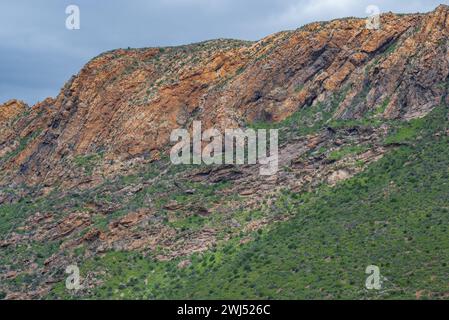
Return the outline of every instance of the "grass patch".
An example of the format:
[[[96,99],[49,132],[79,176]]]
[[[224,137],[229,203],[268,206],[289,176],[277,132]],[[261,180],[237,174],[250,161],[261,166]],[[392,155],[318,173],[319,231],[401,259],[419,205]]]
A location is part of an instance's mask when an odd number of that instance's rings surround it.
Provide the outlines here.
[[[348,146],[338,150],[336,150],[330,153],[328,157],[328,160],[334,161],[338,161],[344,158],[349,155],[358,155],[370,149],[369,148],[368,146],[362,146],[356,145],[358,146]]]
[[[95,154],[83,155],[76,156],[73,162],[77,167],[82,168],[87,175],[92,175],[93,171],[95,167],[103,158],[103,153],[99,153]]]

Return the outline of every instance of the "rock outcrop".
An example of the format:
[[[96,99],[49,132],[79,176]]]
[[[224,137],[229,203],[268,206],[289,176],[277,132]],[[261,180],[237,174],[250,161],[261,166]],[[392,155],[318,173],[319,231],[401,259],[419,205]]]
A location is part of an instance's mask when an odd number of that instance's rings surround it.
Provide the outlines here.
[[[16,118],[18,118],[22,113],[26,111],[27,107],[27,106],[24,102],[15,100],[10,100],[4,104],[0,105],[0,125],[3,127]]]

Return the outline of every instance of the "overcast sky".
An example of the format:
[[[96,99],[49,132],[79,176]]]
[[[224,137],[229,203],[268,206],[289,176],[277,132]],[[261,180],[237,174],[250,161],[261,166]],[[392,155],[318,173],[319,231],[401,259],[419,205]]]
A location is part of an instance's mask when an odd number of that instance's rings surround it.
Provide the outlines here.
[[[49,96],[55,96],[71,75],[76,74],[85,63],[101,52],[117,48],[163,46],[184,44],[217,38],[230,38],[256,40],[274,32],[290,29],[295,29],[309,22],[352,16],[365,17],[367,5],[377,5],[382,12],[425,12],[433,10],[440,3],[449,4],[448,0],[275,0],[91,0],[0,0],[0,103],[15,97],[32,104]],[[66,9],[67,5],[77,5],[80,9],[81,29],[71,31],[66,29]]]

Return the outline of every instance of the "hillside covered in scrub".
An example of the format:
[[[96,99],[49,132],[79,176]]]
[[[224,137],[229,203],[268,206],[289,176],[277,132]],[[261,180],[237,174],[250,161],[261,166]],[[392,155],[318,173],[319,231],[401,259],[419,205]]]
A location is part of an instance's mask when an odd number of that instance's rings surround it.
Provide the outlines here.
[[[15,99],[0,106],[0,298],[15,299],[123,298],[128,299],[248,298],[255,299],[334,299],[449,298],[449,180],[449,6],[441,5],[429,14],[382,14],[380,30],[368,30],[364,19],[350,18],[310,24],[296,30],[280,32],[256,42],[221,39],[177,47],[114,50],[96,57],[66,83],[58,96],[30,107]],[[279,128],[279,172],[272,176],[260,176],[258,165],[174,165],[169,161],[170,133],[177,128],[191,128],[193,121],[202,121],[203,128]],[[70,265],[80,266],[83,289],[75,292],[65,289],[65,268]],[[370,265],[380,266],[383,289],[370,291],[365,288],[365,268]]]

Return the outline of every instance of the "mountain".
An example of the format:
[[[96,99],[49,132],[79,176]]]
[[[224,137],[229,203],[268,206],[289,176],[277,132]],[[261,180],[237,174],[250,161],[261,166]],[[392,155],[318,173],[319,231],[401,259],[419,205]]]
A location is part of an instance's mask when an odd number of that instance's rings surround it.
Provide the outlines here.
[[[0,105],[0,296],[9,299],[38,298],[356,298],[447,298],[449,293],[447,260],[449,253],[448,224],[449,84],[449,6],[441,5],[429,14],[382,14],[380,30],[367,30],[365,19],[350,18],[309,24],[297,30],[277,33],[256,42],[221,39],[177,47],[114,50],[96,57],[66,83],[58,96],[29,107],[17,100]],[[279,172],[272,176],[261,176],[255,165],[171,165],[169,157],[171,131],[177,128],[191,129],[193,121],[201,121],[204,128],[271,128],[280,129]],[[365,288],[365,268],[370,265],[378,265],[384,278],[383,290],[373,292]],[[66,266],[79,265],[84,289],[72,293],[65,289]]]

